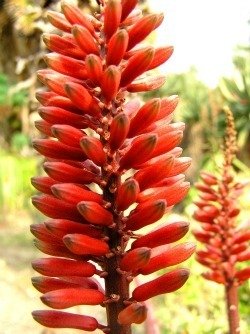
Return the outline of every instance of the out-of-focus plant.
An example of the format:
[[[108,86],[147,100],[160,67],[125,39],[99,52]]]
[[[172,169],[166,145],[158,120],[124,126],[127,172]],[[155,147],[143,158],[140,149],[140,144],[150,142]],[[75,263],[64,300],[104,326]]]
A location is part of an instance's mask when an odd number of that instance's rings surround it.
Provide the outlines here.
[[[227,306],[227,310],[230,332],[230,334],[240,334],[238,304],[238,287],[250,278],[250,267],[248,266],[242,269],[241,263],[250,259],[250,248],[249,244],[250,236],[250,232],[249,227],[237,226],[237,217],[241,211],[238,203],[238,199],[244,184],[237,182],[233,170],[232,164],[237,150],[236,143],[236,134],[232,112],[227,107],[225,110],[227,122],[224,149],[224,160],[222,165],[217,174],[213,174],[206,172],[201,172],[201,176],[202,182],[195,185],[200,192],[200,197],[196,204],[198,208],[194,213],[194,217],[200,224],[201,230],[196,230],[193,233],[197,240],[204,244],[205,249],[196,252],[198,262],[209,268],[209,271],[203,274],[204,278],[215,282],[225,286],[225,299]]]
[[[223,78],[220,85],[220,89],[222,94],[233,113],[235,121],[235,125],[238,136],[237,141],[240,150],[239,153],[241,158],[248,163],[250,162],[250,94],[250,47],[239,47],[237,51],[236,55],[233,60],[236,72],[234,78]]]

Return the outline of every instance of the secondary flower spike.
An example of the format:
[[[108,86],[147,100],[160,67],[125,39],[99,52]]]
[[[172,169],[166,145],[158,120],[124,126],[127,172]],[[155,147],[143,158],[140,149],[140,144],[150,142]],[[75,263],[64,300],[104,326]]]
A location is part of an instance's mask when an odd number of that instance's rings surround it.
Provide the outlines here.
[[[132,334],[131,324],[140,324],[147,318],[147,309],[143,302],[152,297],[179,289],[188,278],[189,270],[168,268],[184,261],[194,252],[194,244],[188,243],[171,246],[188,232],[189,223],[181,221],[157,223],[173,206],[184,198],[189,188],[184,174],[190,164],[190,158],[180,157],[182,150],[178,145],[182,139],[185,123],[171,123],[178,100],[177,96],[150,99],[144,102],[130,96],[134,93],[156,90],[165,83],[164,74],[157,75],[153,70],[169,59],[173,52],[173,46],[152,47],[145,39],[162,23],[163,14],[153,14],[143,15],[138,6],[138,0],[99,0],[100,12],[89,16],[68,2],[61,2],[62,13],[48,12],[48,20],[55,28],[55,34],[44,34],[43,39],[50,52],[44,59],[48,69],[38,70],[38,78],[45,87],[36,94],[41,105],[38,111],[41,119],[35,122],[44,139],[34,139],[34,148],[45,157],[43,168],[47,175],[32,177],[32,184],[40,193],[32,198],[34,206],[48,218],[42,223],[31,225],[31,232],[36,237],[35,246],[48,256],[32,262],[33,269],[39,273],[32,281],[35,288],[42,293],[41,301],[54,310],[38,311],[33,312],[34,319],[44,326],[55,328],[72,328],[91,332],[97,330],[112,334]],[[93,316],[64,312],[58,310],[78,305],[94,305],[107,313],[107,322],[103,325]],[[161,269],[164,275],[146,282],[131,292],[130,283],[136,275],[153,273]],[[238,272],[238,279],[244,279],[249,273]],[[241,260],[248,255],[241,254]]]
[[[218,174],[214,174],[207,172],[201,172],[201,181],[195,185],[200,194],[200,199],[195,203],[197,207],[194,213],[194,217],[200,224],[201,229],[192,232],[198,241],[204,244],[203,250],[197,250],[196,254],[196,258],[199,263],[207,267],[208,271],[202,274],[205,279],[210,280],[225,286],[225,294],[230,332],[232,334],[240,333],[238,306],[238,295],[237,288],[250,278],[250,268],[249,266],[244,269],[238,263],[250,260],[250,245],[249,247],[250,233],[249,228],[237,226],[237,219],[240,212],[238,205],[238,198],[244,188],[244,184],[236,181],[232,163],[235,157],[237,151],[236,142],[236,134],[232,112],[226,107],[225,112],[227,124],[224,145],[224,160]]]

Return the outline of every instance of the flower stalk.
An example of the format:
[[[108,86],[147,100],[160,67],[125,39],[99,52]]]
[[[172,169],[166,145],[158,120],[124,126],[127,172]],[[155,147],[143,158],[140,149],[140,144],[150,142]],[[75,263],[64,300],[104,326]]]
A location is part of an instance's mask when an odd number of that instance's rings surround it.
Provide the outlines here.
[[[41,118],[35,125],[45,138],[34,140],[34,148],[46,158],[43,167],[47,175],[32,178],[32,184],[42,194],[32,197],[35,207],[50,218],[43,223],[32,225],[31,231],[37,239],[35,246],[50,257],[33,261],[33,268],[42,275],[33,279],[33,285],[44,295],[40,298],[45,305],[58,310],[77,305],[100,305],[106,309],[107,324],[100,324],[96,318],[61,311],[47,310],[34,311],[33,316],[43,326],[58,328],[73,328],[91,331],[98,329],[111,334],[131,334],[131,324],[141,324],[147,317],[146,301],[152,297],[177,290],[185,283],[189,275],[188,269],[174,269],[131,290],[130,284],[137,275],[151,273],[181,263],[192,255],[195,247],[191,242],[172,247],[171,243],[178,241],[187,233],[189,224],[185,222],[165,223],[145,234],[141,228],[154,224],[166,214],[174,205],[182,200],[188,191],[189,183],[185,181],[184,173],[190,164],[190,158],[180,157],[182,150],[177,146],[181,141],[184,123],[170,123],[179,99],[175,96],[161,99],[156,98],[143,103],[135,99],[128,100],[128,94],[153,90],[162,86],[165,81],[164,75],[156,76],[152,70],[166,61],[173,52],[173,47],[145,47],[140,44],[163,20],[163,14],[149,14],[144,17],[137,7],[138,0],[109,0],[100,2],[100,13],[93,16],[84,14],[75,6],[62,1],[62,14],[50,12],[48,17],[51,24],[60,30],[61,34],[44,34],[44,42],[51,52],[44,58],[49,68],[38,71],[38,77],[47,88],[37,93],[37,97],[42,106],[38,109]]]

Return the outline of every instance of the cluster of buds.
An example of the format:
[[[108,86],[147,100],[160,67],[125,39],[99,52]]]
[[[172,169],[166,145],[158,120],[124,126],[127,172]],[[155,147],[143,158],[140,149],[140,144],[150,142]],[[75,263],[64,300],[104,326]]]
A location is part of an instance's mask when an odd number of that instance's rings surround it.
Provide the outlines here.
[[[130,294],[129,285],[138,274],[146,275],[182,262],[191,256],[195,248],[193,242],[170,246],[187,234],[189,223],[182,221],[162,224],[145,235],[139,230],[160,220],[173,206],[184,198],[189,188],[184,173],[190,164],[190,158],[180,157],[182,150],[177,146],[183,137],[184,123],[171,123],[178,100],[176,96],[152,99],[143,104],[137,99],[126,101],[127,94],[157,89],[165,83],[165,77],[161,75],[155,76],[152,70],[166,61],[174,51],[172,47],[145,47],[140,43],[160,25],[163,19],[163,14],[149,14],[143,17],[141,10],[136,7],[138,0],[100,0],[100,13],[92,16],[82,13],[78,8],[62,2],[62,13],[50,12],[48,18],[52,25],[61,30],[61,34],[44,34],[44,42],[51,52],[44,57],[49,69],[38,70],[38,77],[48,89],[37,92],[37,98],[42,106],[38,109],[41,119],[35,123],[38,130],[48,138],[34,140],[34,148],[46,158],[43,167],[48,176],[33,177],[32,185],[43,194],[32,197],[34,206],[49,218],[47,222],[31,225],[31,230],[36,238],[35,246],[50,257],[33,261],[33,268],[42,275],[33,279],[33,285],[42,293],[41,302],[57,310],[33,311],[34,318],[44,326],[59,328],[73,328],[91,331],[97,329],[114,334],[131,334],[131,324],[144,322],[147,314],[145,301],[152,297],[177,290],[184,284],[189,275],[188,269],[178,268],[167,272],[161,276],[137,287]],[[107,325],[102,325],[94,317],[59,311],[77,305],[100,305],[106,308]],[[103,278],[105,289],[99,282]]]
[[[237,312],[237,298],[236,293],[237,287],[250,278],[250,267],[243,269],[237,269],[237,264],[245,261],[250,260],[250,249],[249,245],[250,235],[250,230],[237,227],[237,217],[240,211],[238,203],[238,198],[242,191],[244,184],[235,181],[232,164],[237,149],[236,144],[236,134],[232,112],[226,108],[225,111],[227,122],[224,149],[224,161],[220,173],[216,175],[204,171],[200,174],[202,182],[195,184],[200,193],[199,200],[194,204],[198,207],[194,213],[194,217],[200,224],[201,229],[193,231],[195,238],[205,246],[205,250],[197,250],[196,255],[197,261],[203,265],[209,268],[209,271],[202,274],[204,278],[226,286],[226,295],[228,303],[229,313]],[[230,324],[230,333],[239,333],[238,320]]]

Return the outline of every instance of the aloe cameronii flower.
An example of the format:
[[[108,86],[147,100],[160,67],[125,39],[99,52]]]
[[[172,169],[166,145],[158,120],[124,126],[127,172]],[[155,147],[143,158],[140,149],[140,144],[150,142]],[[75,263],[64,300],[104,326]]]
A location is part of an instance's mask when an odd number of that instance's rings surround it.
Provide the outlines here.
[[[250,259],[250,249],[249,245],[250,235],[250,231],[237,228],[237,217],[240,212],[237,201],[239,195],[244,184],[236,182],[233,174],[232,163],[236,150],[236,134],[234,124],[233,116],[230,110],[226,108],[227,128],[224,151],[224,162],[220,172],[217,176],[207,172],[201,172],[201,178],[203,182],[196,184],[196,188],[200,191],[200,200],[195,203],[198,208],[194,214],[194,218],[201,223],[201,230],[193,231],[197,240],[204,244],[206,250],[201,250],[197,251],[197,261],[210,269],[202,275],[205,278],[224,285],[227,304],[228,317],[230,328],[230,333],[235,334],[240,332],[239,324],[237,288],[247,280],[250,276],[250,267],[243,269],[237,269],[237,263],[246,261]]]
[[[184,127],[183,123],[170,123],[178,100],[176,96],[152,99],[143,104],[136,100],[126,101],[127,94],[153,90],[161,86],[165,80],[163,76],[155,76],[150,72],[169,58],[173,51],[173,47],[145,47],[140,44],[163,20],[163,14],[149,14],[143,17],[141,11],[136,8],[137,0],[110,0],[101,2],[101,13],[94,16],[85,15],[77,8],[66,3],[62,4],[62,13],[48,13],[49,21],[63,32],[59,34],[44,35],[44,42],[52,52],[44,58],[50,69],[40,70],[38,76],[48,89],[37,93],[37,97],[42,105],[38,110],[42,119],[36,123],[37,128],[50,139],[34,140],[34,148],[45,157],[44,169],[48,176],[36,177],[31,180],[33,184],[42,194],[33,197],[33,204],[50,219],[41,224],[32,225],[31,229],[36,238],[36,245],[39,250],[53,256],[33,261],[33,268],[43,276],[33,278],[33,285],[43,294],[42,302],[57,311],[36,311],[32,314],[38,322],[49,327],[65,327],[93,331],[98,328],[112,334],[131,334],[131,323],[142,323],[146,317],[146,307],[143,302],[154,296],[178,290],[187,280],[189,273],[187,269],[176,269],[137,287],[129,294],[129,284],[138,273],[145,275],[182,262],[194,252],[193,243],[184,243],[173,247],[169,245],[184,236],[188,229],[188,223],[181,221],[166,224],[144,235],[138,230],[157,221],[187,194],[189,186],[183,174],[190,164],[190,159],[180,157],[182,150],[177,146],[181,140]],[[107,325],[102,325],[93,317],[58,311],[74,305],[104,305],[107,315]],[[96,274],[105,280],[105,292],[94,279]]]

